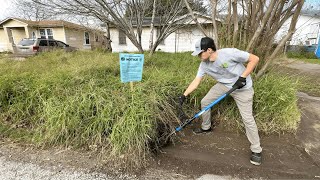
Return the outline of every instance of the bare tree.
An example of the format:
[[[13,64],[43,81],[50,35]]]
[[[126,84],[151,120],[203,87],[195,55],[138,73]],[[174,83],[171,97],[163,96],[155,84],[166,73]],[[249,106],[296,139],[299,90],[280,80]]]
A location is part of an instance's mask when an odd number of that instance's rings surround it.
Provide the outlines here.
[[[142,45],[142,34],[145,17],[145,15],[149,13],[150,6],[153,7],[153,1],[147,0],[94,0],[91,1],[87,0],[70,0],[66,1],[62,0],[31,0],[43,6],[45,6],[65,12],[73,12],[74,14],[78,14],[96,17],[106,24],[112,25],[113,26],[124,32],[124,33],[137,48],[140,53],[144,52]],[[162,14],[160,20],[157,24],[158,28],[158,35],[156,39],[152,44],[150,51],[151,56],[160,43],[173,32],[183,25],[182,21],[185,20],[180,18],[181,14],[183,11],[182,0],[167,0],[167,6],[160,11],[165,13]],[[161,8],[159,5],[157,8]]]
[[[300,13],[303,6],[304,2],[303,0],[299,1],[298,0],[298,4],[293,15],[290,26],[288,33],[280,42],[276,48],[270,56],[266,58],[265,63],[261,69],[258,73],[256,77],[258,78],[262,76],[265,72],[268,67],[272,61],[273,61],[280,50],[285,44],[292,36],[294,34],[297,21]]]
[[[152,16],[150,28],[150,38],[149,45],[149,49],[152,49],[153,45],[154,25],[154,21],[156,13],[156,9],[157,5],[156,7],[157,3],[157,0],[153,0],[153,7]]]
[[[64,12],[71,12],[77,14],[88,16],[93,16],[100,20],[106,24],[114,26],[125,33],[125,34],[130,40],[137,48],[139,52],[143,52],[141,41],[142,28],[145,11],[149,5],[149,1],[144,1],[142,4],[142,0],[119,0],[115,1],[109,0],[94,0],[90,1],[86,0],[70,0],[66,1],[62,0],[31,0],[43,6],[46,6]]]
[[[213,33],[215,37],[215,40],[216,48],[219,49],[219,40],[217,26],[216,20],[217,10],[218,0],[212,0],[210,1],[211,3],[212,10],[212,14],[211,18],[212,16],[213,29]]]
[[[194,14],[194,13],[188,2],[188,0],[184,0],[184,2],[193,20],[197,25],[201,31],[205,36],[209,36],[208,35],[205,30],[202,26],[198,21],[195,15]]]
[[[231,25],[232,9],[232,4],[231,0],[228,0],[228,13],[226,22],[227,26],[227,32],[226,37],[227,35],[226,45],[230,46],[231,42],[230,44],[230,40],[232,36],[230,34],[231,29]]]
[[[233,37],[233,46],[236,46],[236,44],[238,37],[238,31],[239,27],[238,26],[238,13],[237,0],[233,0],[232,2],[233,16],[233,26],[234,24],[233,30],[234,28]]]
[[[261,34],[265,27],[268,20],[269,19],[270,19],[271,12],[274,10],[275,6],[275,4],[277,0],[271,0],[271,1],[268,7],[266,12],[264,13],[260,11],[258,12],[264,15],[259,17],[258,22],[260,22],[260,18],[263,18],[262,21],[256,30],[247,47],[247,51],[251,51],[255,42],[257,41],[257,39]],[[264,7],[265,4],[264,3],[260,5],[260,7]],[[254,24],[257,21],[253,21]],[[233,14],[236,16],[237,16],[237,14]],[[253,17],[252,19],[254,19]]]
[[[59,12],[57,12],[50,10],[49,9],[31,1],[27,0],[14,0],[13,5],[11,9],[9,9],[11,15],[15,17],[24,19],[29,20],[37,21],[44,20],[56,19],[56,16],[59,15]]]
[[[219,7],[227,7],[220,15],[224,21],[220,26],[213,29],[217,29],[216,41],[217,39],[220,47],[235,47],[249,51],[249,52],[257,54],[260,58],[259,64],[255,71],[257,74],[256,79],[262,76],[270,65],[274,58],[284,46],[284,45],[291,37],[295,30],[296,23],[305,0],[225,0],[210,0],[212,8]],[[292,17],[290,28],[287,35],[279,43],[274,49],[274,40],[275,36],[284,23]],[[212,17],[217,17],[219,15],[216,10],[211,10]]]
[[[188,14],[185,14],[184,9],[184,5],[183,0],[167,0],[167,4],[161,4],[161,6],[157,6],[157,9],[159,9],[161,13],[159,18],[158,19],[157,26],[158,30],[157,33],[157,37],[151,49],[150,50],[150,56],[154,53],[156,49],[159,45],[162,42],[171,34],[179,29],[183,28],[184,27],[191,22]]]

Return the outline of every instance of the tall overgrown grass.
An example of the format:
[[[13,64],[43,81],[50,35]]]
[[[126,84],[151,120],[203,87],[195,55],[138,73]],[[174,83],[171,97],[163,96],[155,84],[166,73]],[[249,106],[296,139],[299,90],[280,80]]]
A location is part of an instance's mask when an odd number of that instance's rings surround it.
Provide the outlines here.
[[[298,127],[298,124],[300,120],[300,113],[297,107],[297,103],[298,99],[296,95],[299,84],[298,80],[290,77],[277,74],[273,72],[266,75],[254,83],[254,91],[255,89],[253,109],[255,119],[260,131],[266,134],[277,133],[283,133],[288,132],[295,133]],[[224,126],[229,129],[233,129],[244,130],[244,126],[242,122],[240,114],[235,102],[229,98],[229,100],[222,103],[217,107],[215,111],[217,112],[215,118],[221,121]]]
[[[39,55],[22,62],[11,61],[4,58],[0,59],[0,132],[1,136],[32,142],[44,147],[60,145],[77,148],[82,147],[104,150],[105,156],[118,162],[123,162],[130,167],[140,167],[145,163],[151,148],[150,144],[156,144],[161,136],[178,124],[176,101],[176,97],[182,93],[195,76],[198,68],[199,60],[190,56],[190,53],[157,53],[151,59],[146,56],[142,81],[134,83],[134,91],[130,90],[129,84],[120,83],[120,75],[118,54],[104,53],[99,51],[66,53],[59,51]],[[259,128],[266,133],[285,131],[292,131],[296,128],[299,117],[295,96],[296,86],[290,79],[273,76],[267,76],[256,83],[256,88],[254,108]],[[201,99],[215,82],[209,78],[205,78],[199,88],[189,98],[189,116],[197,111]],[[226,106],[231,101],[225,101],[218,109],[223,109],[224,118],[228,119],[225,124],[231,127],[241,128],[237,110],[234,105]]]

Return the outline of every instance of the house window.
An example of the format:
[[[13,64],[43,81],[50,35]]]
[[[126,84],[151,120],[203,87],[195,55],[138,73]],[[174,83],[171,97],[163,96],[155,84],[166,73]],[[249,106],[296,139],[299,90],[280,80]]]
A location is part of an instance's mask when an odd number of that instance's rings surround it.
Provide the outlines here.
[[[53,33],[52,29],[39,29],[41,38],[44,39],[53,39]]]
[[[127,44],[126,41],[126,36],[124,32],[125,31],[119,30],[119,44],[122,45],[126,45]]]
[[[160,35],[160,33],[161,27],[160,27],[156,29],[156,34],[158,38]],[[165,43],[163,39],[160,43],[160,45],[165,45]]]
[[[85,41],[85,45],[90,45],[90,37],[89,32],[85,32],[84,35]]]

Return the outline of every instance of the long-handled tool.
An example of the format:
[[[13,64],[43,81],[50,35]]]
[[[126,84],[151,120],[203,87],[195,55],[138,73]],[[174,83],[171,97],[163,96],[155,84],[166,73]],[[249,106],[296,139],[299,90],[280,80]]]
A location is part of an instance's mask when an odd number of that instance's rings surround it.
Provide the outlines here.
[[[195,119],[199,117],[206,111],[210,109],[219,102],[230,94],[237,89],[238,89],[238,87],[234,87],[227,92],[211,103],[206,107],[193,116],[192,118],[188,119],[183,123],[179,126],[175,128],[175,130],[168,135],[166,139],[166,141],[169,137],[177,132],[181,131],[186,125],[190,123]]]

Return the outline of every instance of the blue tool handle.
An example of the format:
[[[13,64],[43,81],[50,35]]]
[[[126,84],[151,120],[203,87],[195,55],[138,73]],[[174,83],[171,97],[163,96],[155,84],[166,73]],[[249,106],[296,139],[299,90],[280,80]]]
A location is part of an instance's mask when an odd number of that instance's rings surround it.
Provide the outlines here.
[[[237,89],[237,87],[234,87],[227,92],[221,96],[213,102],[209,104],[209,105],[199,112],[193,117],[197,118],[200,117],[204,112],[211,108],[218,103],[227,96]]]

